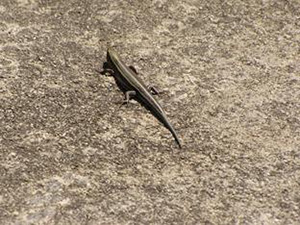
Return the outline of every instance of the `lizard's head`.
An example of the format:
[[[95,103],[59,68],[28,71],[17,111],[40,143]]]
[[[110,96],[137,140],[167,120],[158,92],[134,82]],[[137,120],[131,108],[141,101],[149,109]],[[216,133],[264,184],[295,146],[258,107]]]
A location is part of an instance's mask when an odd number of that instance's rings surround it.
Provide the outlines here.
[[[107,60],[110,61],[117,61],[119,58],[117,53],[116,52],[116,51],[109,47],[107,50]]]

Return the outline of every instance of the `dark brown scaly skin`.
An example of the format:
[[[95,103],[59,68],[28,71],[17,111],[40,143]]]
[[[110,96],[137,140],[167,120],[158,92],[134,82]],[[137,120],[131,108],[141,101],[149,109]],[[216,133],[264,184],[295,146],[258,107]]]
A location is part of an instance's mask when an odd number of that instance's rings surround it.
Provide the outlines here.
[[[169,130],[172,134],[180,148],[181,148],[181,144],[177,134],[171,124],[168,120],[165,113],[160,105],[148,90],[142,80],[141,80],[136,76],[136,72],[126,66],[124,62],[120,59],[118,55],[113,49],[109,48],[107,51],[107,61],[112,68],[117,73],[113,73],[116,79],[122,86],[126,91],[126,99],[128,102],[128,98],[133,95],[139,99],[145,104],[149,107],[149,108],[157,117]]]

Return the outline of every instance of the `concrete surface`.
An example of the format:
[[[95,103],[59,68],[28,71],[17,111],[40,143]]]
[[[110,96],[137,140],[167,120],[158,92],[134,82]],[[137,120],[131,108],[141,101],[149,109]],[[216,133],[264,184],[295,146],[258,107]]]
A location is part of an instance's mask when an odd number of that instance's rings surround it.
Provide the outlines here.
[[[300,4],[299,0],[225,1],[179,0],[127,1],[109,0],[0,0],[0,218],[0,224],[300,224]],[[145,83],[153,84],[166,91],[159,99],[183,142],[183,149],[179,150],[169,131],[159,123],[148,110],[135,101],[127,107],[118,107],[124,97],[112,77],[102,76],[99,72],[106,57],[107,46],[114,46],[128,65],[135,65]]]

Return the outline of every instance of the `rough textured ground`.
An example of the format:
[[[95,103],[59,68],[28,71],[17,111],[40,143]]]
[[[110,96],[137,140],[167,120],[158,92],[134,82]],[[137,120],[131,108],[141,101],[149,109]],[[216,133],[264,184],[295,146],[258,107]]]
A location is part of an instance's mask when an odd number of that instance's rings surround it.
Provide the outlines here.
[[[176,0],[131,1],[105,0],[0,0],[0,224],[237,224],[299,224],[300,214],[300,4],[298,0],[283,1],[261,0],[232,1]],[[183,142],[183,149],[179,150],[170,133],[142,106],[134,101],[127,107],[119,107],[123,97],[113,78],[102,76],[99,72],[105,59],[107,46],[114,46],[128,65],[135,65],[145,83],[151,83],[167,91],[159,99]]]

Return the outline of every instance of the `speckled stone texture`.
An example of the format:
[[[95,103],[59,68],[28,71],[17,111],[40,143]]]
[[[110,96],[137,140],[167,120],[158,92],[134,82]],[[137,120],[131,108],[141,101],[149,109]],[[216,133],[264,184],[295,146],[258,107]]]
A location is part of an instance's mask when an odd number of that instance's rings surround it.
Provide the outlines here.
[[[296,0],[227,1],[181,0],[123,1],[117,0],[0,0],[0,224],[285,224],[300,224],[300,2]],[[179,150],[169,131],[142,105],[133,100],[127,107],[119,107],[124,97],[112,77],[103,76],[99,72],[106,59],[106,48],[113,45],[128,65],[134,65],[145,83],[154,85],[167,91],[158,98],[183,142],[183,149]]]

